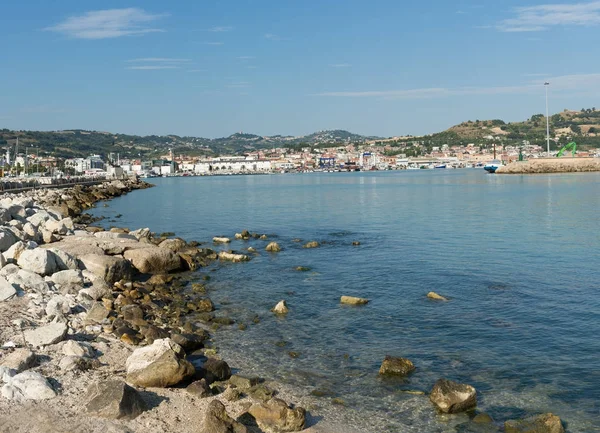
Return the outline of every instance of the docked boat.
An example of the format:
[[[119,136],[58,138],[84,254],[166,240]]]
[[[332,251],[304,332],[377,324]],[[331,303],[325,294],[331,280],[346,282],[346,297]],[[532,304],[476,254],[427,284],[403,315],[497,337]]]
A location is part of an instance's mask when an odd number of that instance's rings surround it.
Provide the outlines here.
[[[495,173],[498,168],[504,165],[500,160],[495,159],[490,162],[486,163],[483,168],[489,173]]]
[[[435,169],[445,169],[447,167],[446,164],[437,164],[439,165],[435,165],[434,168]]]

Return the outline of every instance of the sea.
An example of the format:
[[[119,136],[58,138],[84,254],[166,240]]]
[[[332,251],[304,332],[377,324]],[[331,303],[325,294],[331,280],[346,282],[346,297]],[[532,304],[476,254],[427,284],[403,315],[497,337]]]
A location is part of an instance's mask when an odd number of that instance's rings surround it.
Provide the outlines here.
[[[217,250],[225,248],[247,253],[248,246],[258,250],[247,263],[217,263],[197,271],[197,279],[209,274],[208,289],[219,315],[231,316],[248,328],[224,327],[214,333],[219,354],[241,374],[265,376],[295,390],[309,409],[318,414],[311,422],[330,418],[346,424],[354,432],[492,432],[506,420],[548,412],[559,415],[570,432],[600,432],[600,174],[490,175],[479,169],[437,170],[159,178],[149,180],[157,186],[99,204],[92,214],[105,217],[101,225],[135,228],[146,227],[157,233],[170,232],[187,240],[196,240]],[[465,415],[442,415],[436,412],[426,395],[439,377],[473,385],[478,390],[478,410],[490,414],[496,424],[479,427]],[[378,368],[386,355],[410,358],[417,369],[406,378],[379,377]],[[268,240],[233,240],[228,246],[212,246],[212,236],[230,236],[245,230],[268,235]],[[369,304],[355,308],[339,304],[341,295],[369,298]],[[285,317],[277,317],[269,310],[283,298],[291,310]],[[283,251],[271,254],[264,250],[269,241],[278,241]],[[427,299],[430,290],[449,298],[447,302]],[[304,242],[319,241],[320,248],[305,249]]]

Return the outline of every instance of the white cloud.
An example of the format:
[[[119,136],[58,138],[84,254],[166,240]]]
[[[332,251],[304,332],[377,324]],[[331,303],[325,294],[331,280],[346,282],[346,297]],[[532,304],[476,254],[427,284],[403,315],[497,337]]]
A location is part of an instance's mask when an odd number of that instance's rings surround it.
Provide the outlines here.
[[[514,8],[515,16],[500,22],[495,26],[499,31],[506,32],[529,32],[542,31],[557,26],[591,26],[600,24],[600,1],[591,1],[593,2],[564,4],[546,4],[534,6]]]
[[[215,26],[208,29],[206,29],[206,31],[213,32],[228,32],[233,30],[233,27],[229,26]]]
[[[82,15],[72,16],[62,22],[43,30],[58,32],[74,38],[87,39],[95,39],[114,38],[124,36],[137,36],[154,32],[163,32],[163,29],[145,27],[145,24],[155,21],[164,16],[164,14],[150,14],[139,8],[125,8],[121,9],[100,10],[87,12]]]
[[[190,59],[172,58],[135,58],[137,59],[133,59],[127,60],[127,62],[132,63],[142,62],[173,63],[177,63],[188,62],[192,60]]]
[[[331,91],[314,94],[313,96],[336,97],[365,98],[404,99],[441,98],[451,96],[519,94],[540,92],[545,80],[532,80],[526,83],[512,86],[444,88],[445,87],[396,90],[341,91]],[[579,89],[586,89],[590,91],[600,90],[600,73],[596,74],[577,74],[552,77],[547,77],[552,91],[571,91]]]
[[[181,68],[179,66],[167,65],[141,65],[139,66],[133,66],[127,67],[124,69],[131,70],[156,70],[173,69],[177,69]]]
[[[351,64],[345,63],[341,63],[337,64],[331,64],[330,67],[337,68],[346,68],[351,67]]]

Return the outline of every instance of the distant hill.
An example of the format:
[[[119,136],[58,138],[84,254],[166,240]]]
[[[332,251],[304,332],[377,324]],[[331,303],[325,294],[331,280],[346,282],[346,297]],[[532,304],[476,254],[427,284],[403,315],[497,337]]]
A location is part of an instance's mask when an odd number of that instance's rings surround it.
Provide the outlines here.
[[[21,153],[26,147],[30,153],[39,148],[42,154],[54,154],[61,157],[76,157],[97,154],[105,155],[111,152],[118,153],[123,157],[151,156],[163,154],[172,149],[177,154],[183,153],[194,156],[228,154],[240,154],[246,152],[277,147],[295,147],[344,144],[351,143],[362,143],[378,137],[366,137],[342,130],[322,131],[305,136],[298,137],[277,135],[273,136],[263,136],[240,132],[226,137],[213,139],[172,135],[162,136],[142,136],[94,131],[78,130],[52,131],[13,131],[3,128],[0,132],[0,148],[10,146],[13,150],[18,136]]]

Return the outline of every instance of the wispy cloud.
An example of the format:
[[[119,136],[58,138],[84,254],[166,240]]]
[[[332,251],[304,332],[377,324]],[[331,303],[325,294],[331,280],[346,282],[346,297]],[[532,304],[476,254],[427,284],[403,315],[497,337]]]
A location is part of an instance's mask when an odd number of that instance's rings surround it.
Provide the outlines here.
[[[168,65],[141,65],[137,66],[130,66],[125,68],[125,69],[130,70],[155,70],[176,69],[180,69],[180,66]]]
[[[152,14],[138,8],[126,8],[122,9],[115,9],[92,11],[79,15],[69,17],[65,20],[53,26],[45,28],[44,30],[58,32],[74,38],[85,39],[96,39],[113,38],[125,36],[138,36],[155,32],[163,32],[163,29],[145,27],[149,23],[155,21],[166,15],[162,14]]]
[[[231,26],[215,26],[204,30],[206,31],[213,32],[228,32],[233,30],[233,27]]]
[[[600,1],[592,1],[592,2],[564,4],[546,4],[534,6],[520,7],[514,9],[515,16],[499,22],[496,27],[499,31],[506,32],[529,32],[542,31],[557,26],[591,26],[600,24]]]
[[[543,85],[543,80],[534,80],[523,84],[511,86],[446,88],[442,87],[398,90],[341,91],[315,93],[314,96],[333,97],[368,98],[397,99],[408,99],[441,98],[451,96],[516,94],[539,92]],[[551,77],[547,77],[553,91],[571,91],[579,89],[600,90],[600,73],[596,74],[577,74]]]
[[[346,68],[351,67],[351,64],[345,63],[340,63],[336,64],[331,64],[330,67],[337,68]]]
[[[166,63],[177,63],[188,62],[192,60],[190,59],[176,58],[155,58],[149,57],[151,58],[139,58],[127,60],[128,63],[149,62]]]
[[[224,44],[224,42],[216,41],[218,42],[203,42],[204,45],[217,46],[225,45]]]

